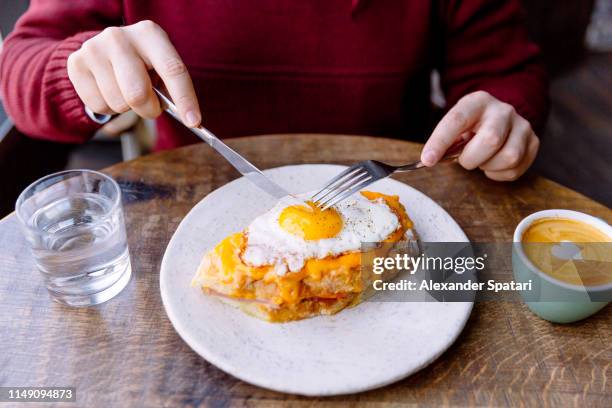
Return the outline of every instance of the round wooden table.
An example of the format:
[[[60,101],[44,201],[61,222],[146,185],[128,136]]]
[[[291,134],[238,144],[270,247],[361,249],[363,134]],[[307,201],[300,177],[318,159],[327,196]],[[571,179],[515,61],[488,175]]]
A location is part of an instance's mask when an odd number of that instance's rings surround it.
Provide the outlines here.
[[[117,298],[93,308],[69,308],[51,301],[34,266],[14,214],[0,222],[0,386],[76,386],[77,406],[160,406],[258,404],[289,402],[309,406],[308,398],[277,393],[246,384],[212,366],[190,349],[177,335],[163,310],[158,283],[159,266],[167,244],[183,216],[204,196],[238,176],[237,172],[204,143],[151,155],[105,169],[122,187],[134,279]],[[476,304],[465,330],[454,345],[435,362],[413,376],[384,388],[351,396],[325,399],[342,406],[347,402],[402,403],[434,405],[539,405],[612,406],[612,315],[610,306],[583,322],[560,326],[538,319],[522,303],[488,302]],[[490,181],[477,171],[468,172],[455,165],[441,165],[431,169],[396,176],[431,197],[451,214],[473,242],[511,242],[515,225],[529,213],[548,208],[567,208],[585,212],[611,221],[611,210],[577,193],[545,179],[531,175],[511,184]],[[417,159],[422,145],[383,138],[304,134],[230,139],[226,142],[262,169],[297,163],[353,163],[367,158],[399,163]]]

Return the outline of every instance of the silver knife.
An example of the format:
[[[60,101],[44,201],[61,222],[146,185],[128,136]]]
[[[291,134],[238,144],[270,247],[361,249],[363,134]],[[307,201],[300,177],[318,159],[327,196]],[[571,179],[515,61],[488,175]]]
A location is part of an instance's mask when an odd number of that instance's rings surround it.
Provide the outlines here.
[[[234,167],[244,176],[251,181],[254,185],[275,198],[280,199],[290,195],[287,191],[271,180],[256,167],[251,163],[216,137],[214,134],[204,127],[202,126],[195,128],[187,128],[190,130],[219,153]],[[173,102],[159,90],[154,87],[154,90],[158,96],[164,110],[182,124],[183,123]]]

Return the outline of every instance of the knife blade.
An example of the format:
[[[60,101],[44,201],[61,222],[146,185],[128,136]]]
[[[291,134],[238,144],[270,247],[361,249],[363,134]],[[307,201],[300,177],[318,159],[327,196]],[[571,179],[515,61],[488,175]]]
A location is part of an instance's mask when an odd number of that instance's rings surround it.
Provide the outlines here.
[[[279,199],[290,195],[287,191],[267,177],[264,173],[238,153],[224,143],[205,127],[201,126],[196,128],[187,128],[190,130],[225,158],[238,172],[244,176],[256,186],[273,197]],[[154,86],[154,90],[160,99],[163,109],[174,118],[182,124],[183,123],[173,102]]]

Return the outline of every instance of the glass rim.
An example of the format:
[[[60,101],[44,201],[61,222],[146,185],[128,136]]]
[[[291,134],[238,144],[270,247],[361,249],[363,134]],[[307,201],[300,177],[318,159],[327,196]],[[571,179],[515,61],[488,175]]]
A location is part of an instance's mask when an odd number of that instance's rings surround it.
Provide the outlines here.
[[[38,184],[52,178],[66,174],[73,173],[87,173],[98,176],[106,180],[111,182],[111,183],[118,193],[116,198],[115,198],[111,207],[102,217],[105,218],[112,214],[121,204],[122,193],[119,184],[110,176],[99,171],[88,169],[72,169],[68,170],[64,170],[46,175],[30,183],[19,195],[15,204],[15,214],[23,226],[39,234],[55,234],[31,227],[26,221],[22,215],[21,207],[25,199],[26,192],[28,192]]]

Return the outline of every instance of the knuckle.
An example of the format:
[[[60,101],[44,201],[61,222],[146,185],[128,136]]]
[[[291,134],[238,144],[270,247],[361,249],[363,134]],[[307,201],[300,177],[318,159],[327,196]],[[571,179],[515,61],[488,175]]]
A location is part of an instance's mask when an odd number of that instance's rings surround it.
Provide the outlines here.
[[[472,170],[477,168],[481,161],[478,156],[473,154],[473,152],[465,151],[460,154],[460,155],[457,161],[461,166],[462,167],[468,170]]]
[[[151,20],[143,20],[135,24],[139,27],[138,28],[145,32],[154,32],[159,30],[160,29],[159,25],[154,22]]]
[[[107,38],[113,41],[119,41],[123,38],[123,34],[124,34],[122,29],[118,27],[107,27],[102,31],[102,35],[106,38]]]
[[[177,77],[185,74],[187,71],[185,64],[178,58],[170,58],[165,60],[163,64],[164,73],[169,77]]]
[[[468,96],[476,101],[485,101],[490,99],[491,95],[487,92],[482,90],[478,90],[468,95]]]
[[[458,159],[458,163],[464,168],[468,170],[471,170],[475,168],[470,162],[469,157],[468,159],[465,155],[461,155]]]
[[[525,119],[521,117],[519,117],[515,125],[522,133],[527,134],[532,132],[531,124]]]
[[[465,115],[465,114],[460,111],[456,110],[454,110],[448,113],[448,119],[450,123],[453,127],[461,128],[465,128],[467,124],[467,119]]]
[[[140,116],[147,119],[154,119],[161,115],[162,110],[159,104],[155,100],[151,100],[150,103],[141,106],[135,110],[138,114]]]
[[[522,156],[521,158],[521,153],[518,149],[514,148],[508,148],[502,153],[504,162],[510,167],[514,167],[518,165],[520,163]]]
[[[500,146],[503,140],[502,136],[499,131],[498,131],[494,129],[487,129],[489,130],[484,130],[482,133],[482,141],[486,146],[496,148]]]
[[[498,109],[501,116],[508,119],[512,117],[514,115],[515,111],[514,107],[512,105],[505,103],[501,103]]]
[[[161,115],[162,112],[160,107],[158,106],[154,106],[141,113],[141,116],[148,119],[154,119]]]
[[[131,106],[140,106],[147,102],[148,98],[148,94],[147,90],[143,87],[134,87],[127,90],[124,96],[127,103]]]
[[[90,55],[94,55],[98,54],[98,49],[96,43],[95,37],[93,37],[82,44],[80,49],[81,53],[87,54]]]
[[[105,114],[109,112],[109,108],[107,104],[102,100],[98,98],[92,98],[94,99],[87,104],[87,105],[93,112],[101,114]]]
[[[182,107],[191,106],[192,104],[192,98],[188,95],[181,95],[176,98],[176,104],[179,106],[184,106]]]
[[[128,112],[126,111],[130,110],[129,106],[123,101],[115,100],[117,101],[109,102],[110,107],[114,112],[121,113]]]
[[[540,146],[540,142],[541,144],[539,137],[538,137],[535,135],[533,135],[532,144],[532,148],[534,152],[537,152]]]
[[[70,75],[71,70],[73,71],[81,65],[81,55],[79,50],[77,50],[69,55],[67,59],[67,66],[68,74]]]
[[[541,143],[539,138],[538,137],[534,135],[530,140],[528,143],[528,147],[527,148],[530,155],[534,157],[536,156],[539,150],[540,146]]]

